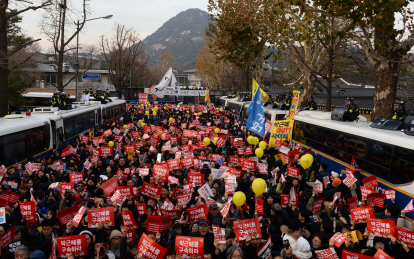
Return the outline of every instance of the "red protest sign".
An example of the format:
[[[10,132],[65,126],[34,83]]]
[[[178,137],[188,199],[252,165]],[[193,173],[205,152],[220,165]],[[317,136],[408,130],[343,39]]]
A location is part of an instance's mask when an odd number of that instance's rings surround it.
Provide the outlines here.
[[[194,166],[193,165],[194,162],[192,157],[187,157],[189,158],[182,159],[181,162],[182,167],[190,166]]]
[[[116,191],[119,191],[121,195],[127,197],[127,198],[131,198],[135,196],[134,193],[133,188],[134,187],[129,185],[127,186],[118,187],[117,186]]]
[[[169,159],[171,160],[167,160],[167,163],[169,167],[170,168],[174,169],[179,168],[179,159]]]
[[[255,198],[255,207],[257,214],[262,215],[264,215],[263,202],[263,201],[264,200],[260,199]]]
[[[62,225],[66,224],[72,220],[77,214],[80,208],[79,206],[71,206],[73,207],[66,208],[58,212],[57,211],[57,216]]]
[[[368,195],[376,192],[375,191],[375,190],[371,188],[367,187],[360,186],[362,187],[360,187],[361,193],[363,198],[367,198]]]
[[[24,218],[26,218],[26,220],[34,219],[36,218],[35,209],[35,202],[33,201],[29,201],[31,202],[19,202],[20,208],[21,213]]]
[[[411,231],[407,229],[396,226],[395,225],[396,238],[398,241],[406,243],[410,248],[414,248],[414,231]]]
[[[102,223],[106,226],[112,226],[115,224],[114,211],[114,207],[106,207],[102,208],[87,209],[88,221],[88,227],[90,228],[94,228],[98,227],[98,223]]]
[[[138,244],[138,253],[148,259],[162,259],[168,250],[154,241],[150,238],[144,233],[143,233]]]
[[[100,150],[100,154],[101,156],[104,155],[112,156],[113,155],[113,151],[112,147],[101,147]]]
[[[194,183],[195,186],[202,186],[204,182],[204,175],[202,174],[188,174],[187,177],[188,184],[192,185]]]
[[[348,207],[350,210],[353,209],[358,208],[359,206],[358,201],[358,197],[355,195],[354,197],[347,199]]]
[[[188,214],[188,221],[193,222],[203,219],[207,220],[208,222],[208,208],[206,204],[205,204],[191,208],[187,208],[186,211]]]
[[[242,175],[243,171],[242,169],[230,168],[229,169],[230,174],[234,175],[236,178],[240,179]]]
[[[375,175],[372,176],[368,177],[367,177],[362,180],[366,187],[371,188],[379,187],[378,186],[378,184],[377,179]]]
[[[334,245],[339,248],[347,239],[348,241],[348,238],[343,234],[339,232],[336,233],[331,237],[329,241],[334,241]]]
[[[86,207],[81,207],[73,218],[72,223],[75,227],[78,227],[79,223],[81,220],[86,210]]]
[[[260,227],[260,223],[258,218],[254,218],[250,219],[247,219],[233,222],[234,227],[234,231],[236,235],[237,241],[241,241],[246,239],[246,235],[250,235],[253,239],[258,238],[262,238],[262,235]]]
[[[148,93],[140,93],[138,94],[139,96],[138,95],[139,100],[139,104],[142,104],[147,105],[148,99]]]
[[[186,206],[191,200],[191,198],[192,194],[190,193],[188,194],[178,194],[177,197],[177,206]]]
[[[288,175],[294,177],[294,178],[298,178],[300,174],[300,170],[301,169],[297,168],[291,166],[287,166],[287,171]]]
[[[14,226],[5,231],[4,234],[1,236],[0,241],[0,248],[3,248],[7,245],[12,241],[14,241],[15,226]]]
[[[228,161],[229,164],[235,165],[239,165],[240,163],[240,161],[238,157],[233,156],[229,156]]]
[[[386,199],[395,199],[395,190],[385,190]]]
[[[56,237],[57,245],[58,257],[61,258],[66,258],[72,254],[76,257],[84,256],[87,255],[87,250],[86,235],[75,235],[71,236]]]
[[[265,127],[265,132],[263,136],[264,139],[266,135],[271,128],[273,124],[270,120],[266,120]]]
[[[133,216],[131,211],[122,211],[122,215],[124,224],[124,226],[128,227],[130,229],[134,228],[138,228],[138,226]]]
[[[312,207],[312,211],[317,211],[321,210],[322,206],[324,203],[326,199],[326,197],[322,197],[322,198],[317,199],[314,203]]]
[[[127,246],[130,246],[134,244],[136,240],[136,229],[134,228],[132,229],[127,229]]]
[[[282,194],[281,197],[281,206],[282,208],[286,208],[289,202],[289,195],[287,194]]]
[[[117,179],[115,177],[111,177],[111,178],[101,185],[102,190],[103,189],[107,196],[113,195],[112,194],[119,185]]]
[[[144,203],[140,203],[136,201],[135,202],[138,212],[139,217],[140,216],[144,214],[147,214],[146,204]]]
[[[258,165],[259,172],[262,174],[268,174],[268,164],[264,164],[260,163]]]
[[[342,255],[341,259],[373,259],[373,257],[367,256],[364,255],[351,252],[344,249],[342,251]]]
[[[147,168],[139,168],[139,176],[147,176],[149,173],[149,169]]]
[[[60,192],[62,196],[66,191],[67,190],[73,190],[74,188],[74,184],[72,183],[67,183],[61,182],[60,187]]]
[[[242,164],[242,166],[243,170],[247,170],[256,171],[257,165],[257,161],[248,160],[244,160]]]
[[[392,220],[386,220],[373,218],[369,218],[368,220],[367,218],[367,231],[375,235],[376,236],[385,237],[389,237],[391,236],[396,237],[395,232],[395,222]]]
[[[159,177],[161,181],[166,182],[169,174],[169,170],[171,170],[167,167],[159,165],[154,165],[153,169],[153,173],[154,177]]]
[[[175,246],[175,252],[183,257],[188,256],[187,258],[192,258],[203,259],[204,257],[204,238],[198,237],[178,236],[176,237]]]
[[[317,193],[323,193],[323,185],[320,181],[316,180],[318,181],[315,181],[315,183],[313,187],[313,191]]]
[[[367,205],[375,205],[373,206],[383,207],[386,195],[383,193],[372,193],[367,196]]]
[[[168,217],[172,219],[170,220],[175,220],[180,219],[181,215],[180,210],[174,210],[176,209],[170,210],[162,209],[160,208],[159,210],[161,214],[161,216],[166,217]]]
[[[323,250],[319,250],[315,251],[316,255],[317,255],[318,259],[339,259],[338,256],[335,251],[334,248],[330,248]]]
[[[379,248],[373,257],[373,258],[378,259],[395,259],[393,258],[386,253],[381,249]]]
[[[164,234],[162,233],[167,233],[169,228],[169,224],[171,220],[170,218],[166,217],[158,216],[148,215],[146,229],[146,233],[151,234],[155,234],[159,233]]]
[[[141,189],[141,194],[146,195],[150,197],[155,198],[159,196],[160,196],[162,188],[148,183],[146,182],[144,182]]]
[[[84,173],[82,172],[78,173],[73,173],[69,175],[70,177],[70,182],[73,183],[77,183],[84,180]]]
[[[89,136],[83,135],[81,135],[81,142],[88,143],[89,139]]]
[[[324,184],[329,184],[330,183],[329,176],[324,176],[323,178]]]
[[[361,207],[353,209],[350,210],[351,214],[352,220],[356,222],[364,222],[368,219],[371,218],[375,218],[373,212],[372,207],[368,206],[364,206],[366,207]]]

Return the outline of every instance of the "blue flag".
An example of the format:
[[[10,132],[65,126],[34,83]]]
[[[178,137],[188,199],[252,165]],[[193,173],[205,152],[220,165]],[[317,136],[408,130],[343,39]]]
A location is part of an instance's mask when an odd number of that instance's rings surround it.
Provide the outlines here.
[[[249,106],[246,112],[249,113],[248,121],[247,122],[246,126],[247,130],[249,130],[259,135],[259,136],[263,136],[265,132],[265,122],[266,122],[264,113],[263,104],[261,97],[260,91],[260,87],[258,87],[252,101]]]

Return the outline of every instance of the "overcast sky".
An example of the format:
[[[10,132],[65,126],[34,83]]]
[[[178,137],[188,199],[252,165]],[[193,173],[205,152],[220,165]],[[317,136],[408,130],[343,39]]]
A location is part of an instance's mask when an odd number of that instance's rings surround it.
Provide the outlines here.
[[[90,6],[91,14],[89,18],[93,18],[100,17],[112,14],[113,18],[109,20],[98,20],[87,22],[80,35],[80,44],[85,43],[89,45],[99,43],[99,36],[106,34],[111,34],[114,24],[119,23],[128,27],[132,27],[140,34],[142,39],[156,31],[164,23],[182,11],[192,8],[196,8],[207,11],[208,0],[88,0]],[[39,25],[42,19],[40,11],[29,11],[23,14],[23,20],[21,24],[25,34],[36,38],[41,38],[40,44],[44,52],[51,47],[51,43],[47,41],[46,36],[41,33]],[[83,2],[80,0],[71,0],[74,2]]]

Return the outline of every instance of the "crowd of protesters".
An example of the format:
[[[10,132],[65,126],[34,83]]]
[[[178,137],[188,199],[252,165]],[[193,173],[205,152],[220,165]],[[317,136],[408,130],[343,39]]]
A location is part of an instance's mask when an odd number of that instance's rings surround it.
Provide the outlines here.
[[[344,183],[348,173],[334,172],[325,164],[319,164],[316,156],[310,168],[304,169],[300,164],[300,158],[310,151],[287,141],[284,146],[290,149],[281,156],[277,147],[266,147],[262,156],[257,158],[255,151],[258,145],[249,144],[247,139],[252,133],[247,132],[243,122],[238,120],[229,111],[207,106],[165,105],[138,105],[129,107],[123,117],[107,121],[95,135],[79,137],[65,149],[38,160],[28,158],[29,163],[43,165],[35,170],[18,164],[8,169],[4,174],[0,188],[0,201],[5,213],[5,223],[0,226],[1,258],[60,258],[56,238],[85,235],[87,252],[70,254],[67,258],[153,258],[139,252],[140,239],[146,236],[166,250],[162,258],[173,259],[189,258],[176,250],[176,240],[181,236],[203,238],[203,254],[190,258],[223,259],[317,258],[321,258],[343,258],[343,254],[359,254],[372,257],[380,250],[392,258],[414,258],[413,249],[409,247],[410,242],[398,241],[396,234],[389,236],[368,231],[366,221],[355,222],[350,214],[349,199],[357,197],[358,207],[371,207],[376,219],[393,221],[397,227],[405,228],[404,212],[393,200],[385,202],[381,207],[368,202],[360,187],[365,186],[357,169],[354,173],[356,180],[349,186]],[[171,218],[167,229],[161,233],[150,233],[147,229],[149,216],[161,216],[168,209],[179,212],[179,218]],[[95,224],[89,228],[88,210],[112,207],[114,211],[114,222]],[[241,238],[237,238],[234,222],[256,218],[261,235],[246,234]],[[108,192],[103,186],[114,178],[118,187],[132,186],[134,195],[121,198],[121,202],[111,200],[117,190]],[[73,219],[65,220],[59,217],[59,212],[72,207],[78,208],[87,207],[75,225]],[[208,217],[198,217],[196,221],[191,221],[188,209],[207,204]],[[126,226],[124,212],[130,211],[136,226],[132,243],[128,241],[130,226]],[[29,218],[22,214],[22,203],[31,201],[35,203],[35,217]],[[254,192],[251,184],[257,179],[263,179],[267,185],[265,191],[259,195]],[[142,188],[147,184],[161,188],[160,196],[143,195]],[[153,174],[154,167],[160,164],[168,168],[168,180]],[[73,189],[62,190],[63,184],[73,182],[71,175],[83,172],[83,179],[73,183]],[[231,199],[236,192],[245,193],[245,203],[238,207]],[[168,160],[183,160],[189,157],[193,159],[191,165],[169,166]],[[254,170],[243,168],[245,159],[267,166]],[[206,183],[213,194],[206,199],[198,190]],[[231,191],[226,178],[233,178],[232,169],[240,172]],[[188,182],[193,171],[203,175],[201,183]],[[192,194],[185,206],[178,206],[177,196]],[[9,191],[19,194],[18,201],[4,201]],[[216,226],[225,231],[224,243],[213,230]],[[11,228],[14,232],[13,241],[2,238]],[[297,169],[300,176],[292,177],[288,172],[288,167]],[[112,147],[112,154],[99,154],[104,147]],[[324,198],[320,208],[314,209],[315,201]],[[312,187],[322,182],[322,191],[316,192]],[[347,237],[344,242],[338,242],[341,233]],[[321,250],[331,251],[334,255],[320,254]],[[146,211],[139,210],[139,204],[145,204]],[[261,141],[268,141],[260,136],[254,136]],[[182,152],[183,145],[190,150]],[[267,253],[260,252],[261,248],[267,249]],[[228,203],[228,211],[224,211]]]

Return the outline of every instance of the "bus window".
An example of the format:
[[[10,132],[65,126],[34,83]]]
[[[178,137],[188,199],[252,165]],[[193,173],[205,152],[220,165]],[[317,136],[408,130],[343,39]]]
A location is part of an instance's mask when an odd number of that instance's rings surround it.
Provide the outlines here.
[[[317,145],[316,149],[317,149],[327,154],[333,154],[335,153],[335,149],[337,133],[334,131],[328,129],[322,128],[318,128],[316,133],[315,136],[315,145]]]
[[[391,165],[391,177],[390,182],[397,184],[409,183],[413,181],[414,163],[412,159],[414,155],[414,151],[399,147],[395,147]]]
[[[26,131],[16,133],[3,136],[2,135],[0,142],[4,143],[3,144],[3,151],[2,149],[3,156],[3,160],[4,164],[6,167],[16,163],[16,159],[18,162],[27,158],[26,153]]]
[[[89,114],[91,113],[86,113],[88,114],[83,114],[82,117],[82,127],[83,131],[86,130],[90,127],[89,124],[90,126]]]
[[[78,134],[82,132],[82,122],[81,118],[79,119],[75,119],[74,117],[74,124],[75,130],[74,135]]]
[[[50,144],[50,125],[47,125],[43,126],[32,129],[26,131],[26,146],[27,154],[28,156],[32,156],[42,152],[48,149]]]
[[[95,121],[95,111],[93,111],[89,113],[88,114],[90,122],[90,127],[94,127],[97,123]]]
[[[75,135],[74,127],[74,123],[73,118],[68,118],[64,119],[64,128],[65,138],[66,140],[70,138]]]

